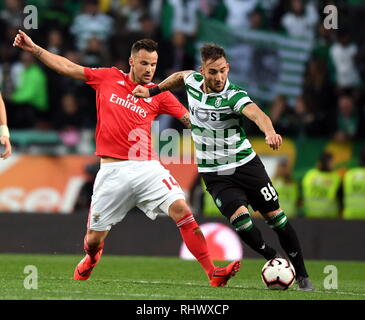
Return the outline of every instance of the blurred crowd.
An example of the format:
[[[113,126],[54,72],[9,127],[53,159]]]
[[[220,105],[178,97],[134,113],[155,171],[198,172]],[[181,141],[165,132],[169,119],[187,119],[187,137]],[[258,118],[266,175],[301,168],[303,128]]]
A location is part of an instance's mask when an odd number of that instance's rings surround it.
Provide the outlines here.
[[[128,60],[131,43],[142,38],[152,38],[158,42],[160,50],[158,67],[155,83],[178,70],[196,68],[196,42],[199,19],[201,15],[218,20],[234,28],[238,28],[244,32],[245,28],[274,31],[310,39],[314,41],[313,51],[307,63],[301,94],[291,106],[285,96],[280,95],[262,107],[271,117],[278,132],[291,137],[303,136],[332,138],[343,141],[365,137],[365,96],[364,92],[365,68],[365,40],[361,33],[365,25],[365,0],[336,1],[324,0],[311,1],[301,0],[86,0],[82,1],[64,0],[5,0],[0,2],[0,88],[6,102],[10,129],[52,129],[63,131],[94,128],[96,115],[94,91],[80,82],[61,76],[38,63],[32,55],[11,46],[18,29],[26,31],[36,43],[54,53],[59,54],[81,65],[91,67],[114,66],[128,73]],[[23,24],[26,14],[22,12],[26,5],[34,5],[38,10],[38,29],[25,30]],[[323,22],[326,17],[323,7],[333,4],[338,10],[338,29],[326,29]],[[248,134],[256,134],[254,126],[248,126]],[[178,122],[168,121],[166,126],[177,126]],[[184,103],[185,97],[182,92],[176,92]]]

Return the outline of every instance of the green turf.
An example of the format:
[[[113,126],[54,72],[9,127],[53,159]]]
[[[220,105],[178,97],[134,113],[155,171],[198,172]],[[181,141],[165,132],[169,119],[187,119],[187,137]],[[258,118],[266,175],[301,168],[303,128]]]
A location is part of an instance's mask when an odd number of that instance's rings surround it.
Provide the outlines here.
[[[203,272],[195,261],[185,261],[177,258],[104,256],[88,281],[76,281],[72,280],[73,269],[82,256],[67,255],[32,255],[0,254],[0,299],[4,300],[33,299],[58,299],[97,299],[124,299],[135,300],[139,299],[168,300],[172,299],[183,300],[189,299],[200,300],[220,300],[224,299],[235,300],[289,300],[293,299],[318,300],[346,300],[365,300],[365,262],[337,261],[307,261],[307,266],[316,290],[315,292],[300,292],[294,287],[286,291],[276,291],[266,289],[260,279],[260,271],[265,261],[260,259],[244,259],[241,271],[229,282],[228,286],[220,288],[213,288],[209,286],[206,277]],[[328,274],[324,273],[325,265],[333,265],[337,267],[338,273],[338,290],[325,290],[323,283]],[[24,280],[29,275],[23,272],[26,265],[35,265],[38,271],[38,289],[24,289]],[[217,262],[219,266],[226,262]]]

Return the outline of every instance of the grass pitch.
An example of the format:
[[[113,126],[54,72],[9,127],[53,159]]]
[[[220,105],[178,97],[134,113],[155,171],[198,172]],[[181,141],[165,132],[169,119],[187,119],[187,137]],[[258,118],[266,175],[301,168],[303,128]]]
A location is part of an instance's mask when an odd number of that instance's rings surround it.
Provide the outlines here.
[[[84,300],[88,299],[97,300],[365,300],[365,262],[337,261],[307,261],[306,264],[316,291],[312,292],[302,292],[297,290],[296,286],[286,291],[267,290],[260,279],[260,272],[265,261],[261,259],[244,259],[239,273],[232,279],[226,287],[218,288],[211,288],[204,273],[196,261],[185,261],[177,258],[112,256],[104,255],[88,281],[76,281],[72,279],[74,268],[83,255],[34,255],[0,254],[0,300]],[[326,277],[335,275],[324,272],[327,265],[332,265],[337,268],[338,288],[329,290],[324,287]],[[28,278],[36,274],[26,271],[25,266],[35,266],[38,274],[37,289],[26,289],[24,284],[36,284]],[[224,265],[227,263],[219,261],[216,265]],[[327,277],[327,283],[332,283]]]

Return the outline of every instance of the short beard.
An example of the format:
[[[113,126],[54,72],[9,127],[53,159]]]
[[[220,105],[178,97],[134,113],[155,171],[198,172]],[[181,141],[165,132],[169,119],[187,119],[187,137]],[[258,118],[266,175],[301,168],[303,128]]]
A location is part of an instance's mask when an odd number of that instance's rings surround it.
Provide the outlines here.
[[[210,86],[207,87],[212,91],[212,92],[217,93],[221,92],[223,89],[221,90],[217,90],[214,88]]]
[[[148,84],[148,82],[144,82],[141,77],[140,79],[136,77],[135,73],[134,73],[132,69],[131,72],[133,82],[137,83],[138,84],[143,85]]]

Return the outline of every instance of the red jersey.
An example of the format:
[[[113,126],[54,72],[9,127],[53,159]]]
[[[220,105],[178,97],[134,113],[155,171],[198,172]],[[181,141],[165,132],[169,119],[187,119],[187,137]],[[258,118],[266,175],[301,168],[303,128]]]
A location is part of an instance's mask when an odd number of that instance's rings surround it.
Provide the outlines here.
[[[84,73],[87,79],[86,83],[90,85],[96,92],[97,121],[95,137],[96,139],[96,156],[105,156],[122,159],[137,160],[148,160],[157,159],[157,156],[153,150],[151,139],[151,128],[152,122],[159,114],[168,114],[177,118],[181,118],[187,111],[185,107],[176,99],[174,95],[167,91],[153,97],[147,98],[137,98],[133,96],[132,90],[138,85],[132,81],[127,74],[116,68],[84,68]],[[153,87],[155,84],[149,84],[144,87]]]

